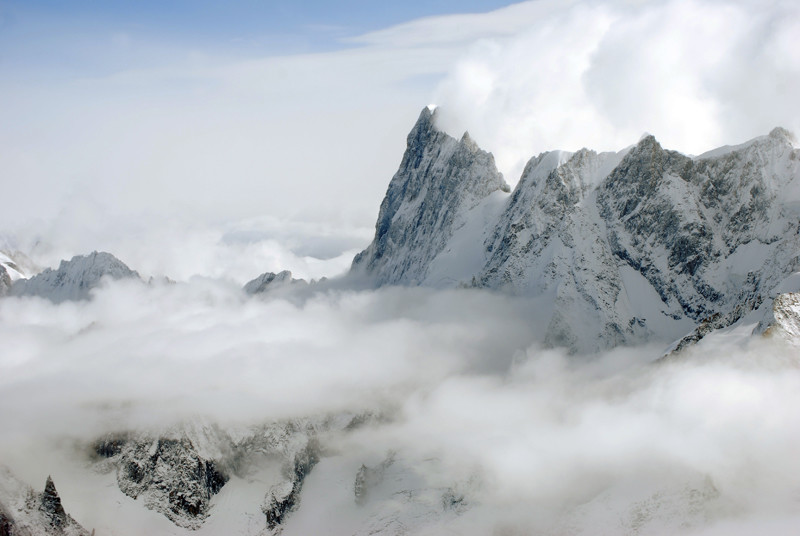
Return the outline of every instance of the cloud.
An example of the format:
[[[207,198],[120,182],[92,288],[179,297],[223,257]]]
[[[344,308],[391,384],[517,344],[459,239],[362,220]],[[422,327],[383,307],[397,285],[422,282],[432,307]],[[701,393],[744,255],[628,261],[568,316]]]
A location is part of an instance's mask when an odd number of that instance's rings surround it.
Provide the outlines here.
[[[577,3],[534,2],[538,15],[511,36],[487,38],[477,43],[457,62],[438,90],[444,128],[456,132],[468,129],[479,144],[494,152],[503,171],[513,183],[526,160],[541,151],[559,148],[574,150],[585,146],[600,150],[616,150],[635,142],[643,132],[652,132],[666,147],[697,154],[719,145],[736,143],[768,132],[777,125],[799,129],[800,106],[794,96],[800,87],[800,54],[787,37],[796,33],[800,10],[794,2],[719,2],[715,0],[661,0],[652,2],[601,1]]]
[[[92,203],[106,212],[101,226],[74,228],[87,240],[153,222],[154,228],[178,214],[181,225],[212,227],[266,215],[279,220],[361,228],[372,227],[384,191],[402,156],[406,135],[422,107],[432,101],[441,105],[441,126],[458,137],[466,129],[485,149],[493,151],[507,180],[514,184],[527,158],[552,148],[616,150],[635,142],[644,131],[651,132],[667,147],[693,153],[766,133],[777,124],[799,131],[800,56],[793,40],[800,19],[796,2],[689,0],[559,2],[549,0],[519,3],[489,13],[429,17],[351,38],[342,50],[254,59],[214,50],[201,51],[164,38],[129,33],[125,39],[136,43],[136,61],[97,41],[105,69],[77,65],[70,71],[55,71],[46,64],[26,64],[17,81],[0,80],[0,107],[5,120],[0,128],[0,170],[6,179],[0,225],[7,236],[55,225],[70,235],[63,213]],[[43,230],[40,241],[52,242]],[[94,41],[81,41],[82,51]]]
[[[800,379],[795,351],[775,342],[710,336],[681,360],[654,365],[660,347],[619,349],[587,361],[539,347],[535,330],[536,314],[525,301],[484,291],[399,288],[370,291],[329,290],[300,299],[245,298],[236,285],[198,277],[185,284],[146,286],[133,282],[113,282],[95,292],[93,301],[56,304],[34,298],[0,299],[0,336],[5,344],[0,360],[0,457],[26,478],[36,482],[54,470],[76,478],[66,489],[90,485],[65,437],[84,441],[110,430],[159,427],[198,416],[230,429],[287,417],[392,408],[390,419],[345,436],[329,438],[331,449],[306,484],[302,505],[284,532],[297,535],[327,518],[326,533],[349,533],[386,515],[409,515],[415,532],[450,530],[461,534],[512,533],[628,533],[715,534],[736,523],[752,529],[788,529],[795,520],[798,463],[793,449],[800,437]],[[378,464],[392,450],[397,456],[387,486],[416,486],[420,494],[400,501],[390,487],[359,509],[352,506],[352,479],[361,463]],[[468,507],[460,514],[422,514],[450,487],[463,494]],[[331,519],[322,514],[339,502],[348,506]],[[114,514],[80,505],[77,509],[103,518]],[[85,501],[102,500],[84,490]]]

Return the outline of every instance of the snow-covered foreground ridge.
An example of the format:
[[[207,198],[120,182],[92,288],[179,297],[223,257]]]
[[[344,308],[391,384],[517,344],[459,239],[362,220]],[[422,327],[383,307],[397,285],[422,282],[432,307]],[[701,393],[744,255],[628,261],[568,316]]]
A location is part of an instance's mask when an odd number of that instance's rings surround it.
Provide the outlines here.
[[[616,153],[550,151],[531,158],[512,193],[496,169],[492,155],[481,150],[466,134],[460,141],[436,129],[436,112],[424,109],[409,136],[407,150],[382,202],[373,242],[354,259],[351,273],[375,285],[473,286],[502,290],[542,300],[542,307],[550,310],[544,337],[550,346],[566,346],[577,352],[594,352],[622,344],[675,340],[711,317],[717,320],[716,328],[730,325],[773,296],[780,283],[798,269],[800,206],[800,151],[794,147],[792,134],[781,128],[743,144],[691,157],[662,148],[653,136],[646,135],[635,145]]]

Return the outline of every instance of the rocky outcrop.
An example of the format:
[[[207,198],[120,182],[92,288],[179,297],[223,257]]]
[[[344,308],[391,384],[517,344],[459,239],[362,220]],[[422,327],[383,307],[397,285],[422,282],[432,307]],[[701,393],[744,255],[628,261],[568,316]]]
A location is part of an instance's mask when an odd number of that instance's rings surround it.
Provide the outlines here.
[[[127,432],[110,434],[99,438],[90,445],[90,458],[94,461],[95,469],[102,472],[115,471],[120,490],[148,508],[164,515],[179,527],[198,530],[213,510],[213,498],[233,476],[245,477],[249,468],[266,462],[281,465],[280,477],[268,488],[262,507],[269,528],[278,529],[287,516],[298,507],[305,478],[319,461],[323,451],[318,436],[331,430],[350,431],[365,419],[364,415],[346,415],[286,420],[235,431],[234,437],[217,426],[201,422],[188,422],[160,434]]]
[[[95,459],[116,470],[118,487],[122,492],[134,499],[141,500],[147,508],[160,512],[178,526],[191,529],[199,528],[208,515],[211,505],[211,498],[222,489],[229,477],[225,462],[232,448],[230,438],[215,427],[209,427],[198,430],[188,426],[159,436],[125,433],[108,435],[95,441],[92,448]]]
[[[754,330],[754,334],[782,339],[796,346],[800,346],[800,293],[796,292],[781,293],[775,297],[770,308]]]
[[[12,282],[10,277],[5,267],[0,264],[0,297],[7,295],[11,288]]]
[[[66,512],[52,479],[48,476],[43,493],[39,493],[17,479],[6,468],[0,468],[0,536],[90,536],[90,532],[85,529]]]
[[[62,505],[60,497],[50,476],[47,477],[44,491],[41,496],[39,509],[48,521],[50,527],[56,529],[62,529],[67,525],[68,519],[67,515]]]
[[[800,155],[790,134],[781,128],[741,145],[691,157],[662,148],[653,136],[646,135],[634,146],[618,153],[596,153],[585,148],[575,153],[554,151],[531,158],[511,196],[503,194],[488,157],[450,158],[458,152],[455,140],[435,129],[434,115],[425,110],[409,136],[404,162],[390,184],[379,214],[374,242],[354,260],[352,274],[367,274],[378,284],[485,287],[541,299],[545,342],[551,346],[565,346],[576,352],[589,353],[624,344],[659,341],[666,343],[686,337],[686,344],[700,339],[705,333],[734,323],[759,305],[781,281],[800,267]],[[495,202],[493,210],[477,210],[491,197]],[[469,141],[469,154],[486,156]]]
[[[353,262],[351,273],[364,277],[375,284],[416,284],[424,282],[429,276],[430,265],[445,248],[458,229],[466,225],[470,219],[481,211],[477,210],[493,194],[506,192],[510,189],[496,168],[493,156],[479,148],[466,132],[459,141],[436,128],[437,113],[425,107],[407,139],[407,147],[399,169],[392,179],[380,207],[374,239],[367,249],[356,256]]]
[[[90,298],[90,291],[100,285],[104,279],[139,279],[138,273],[130,269],[121,261],[109,253],[101,252],[94,252],[85,256],[76,256],[68,261],[61,261],[58,269],[54,270],[49,268],[29,279],[20,279],[14,282],[10,291],[11,296],[37,296],[45,298],[56,303],[71,300],[86,300]]]
[[[291,463],[285,466],[283,472],[284,480],[270,487],[265,496],[262,511],[266,518],[267,527],[272,530],[278,529],[288,515],[299,506],[300,495],[305,479],[320,459],[320,451],[319,444],[315,441],[309,441],[303,449],[295,455]]]
[[[285,270],[278,273],[268,272],[262,274],[244,285],[243,290],[246,294],[251,295],[259,294],[280,288],[284,288],[292,286],[304,286],[308,284],[305,280],[292,278],[292,271]]]

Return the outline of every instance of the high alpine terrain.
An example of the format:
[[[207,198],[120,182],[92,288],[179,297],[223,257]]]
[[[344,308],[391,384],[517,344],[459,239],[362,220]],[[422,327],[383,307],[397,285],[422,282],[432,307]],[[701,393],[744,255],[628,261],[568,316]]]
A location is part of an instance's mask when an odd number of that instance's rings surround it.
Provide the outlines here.
[[[698,391],[692,380],[672,371],[674,382],[659,384],[650,367],[633,387],[619,380],[569,386],[555,349],[566,349],[574,362],[589,362],[603,351],[652,344],[660,355],[686,355],[708,334],[738,331],[800,346],[800,153],[791,134],[780,128],[747,142],[691,157],[665,148],[650,134],[619,152],[550,151],[531,158],[512,191],[493,160],[467,133],[457,139],[437,128],[437,110],[424,108],[407,138],[407,149],[381,203],[372,241],[355,259],[344,277],[308,283],[285,271],[263,273],[220,302],[246,312],[237,320],[224,319],[224,362],[214,369],[223,379],[212,385],[221,391],[230,372],[253,379],[256,392],[262,388],[252,352],[265,348],[236,326],[257,317],[260,303],[279,302],[270,324],[301,308],[311,320],[269,337],[270,352],[282,353],[311,331],[321,336],[302,346],[303,356],[324,354],[333,340],[358,356],[370,353],[346,340],[360,336],[358,328],[343,334],[324,329],[323,307],[313,295],[330,295],[347,304],[360,303],[359,320],[378,326],[365,337],[388,355],[393,334],[429,333],[484,353],[500,350],[483,348],[479,329],[461,330],[447,322],[430,327],[419,321],[436,315],[419,304],[414,318],[403,308],[428,290],[515,299],[531,317],[513,318],[535,335],[536,349],[546,348],[543,368],[530,367],[525,348],[514,347],[498,378],[450,378],[436,368],[450,358],[442,347],[422,341],[412,368],[425,388],[405,399],[390,389],[375,388],[373,407],[333,407],[292,417],[226,425],[198,416],[154,426],[103,425],[106,432],[66,443],[87,476],[69,490],[99,486],[120,521],[120,533],[307,535],[319,530],[321,518],[331,534],[384,535],[461,533],[523,534],[531,526],[543,534],[614,534],[675,533],[704,525],[711,513],[738,511],[738,485],[713,476],[702,453],[690,448],[690,462],[659,459],[680,433],[647,443],[658,430],[637,411],[657,405],[676,384],[693,386],[675,398]],[[70,320],[52,339],[79,357],[99,344],[105,357],[121,352],[127,359],[112,361],[125,372],[137,369],[120,344],[145,350],[129,354],[151,363],[180,347],[160,343],[159,300],[173,291],[183,301],[188,293],[181,284],[120,289],[121,303],[141,305],[130,294],[148,293],[141,339],[128,335],[111,299],[103,303],[98,318],[84,326],[74,320],[117,280],[141,281],[140,275],[110,253],[92,252],[38,273],[21,253],[0,255],[0,295],[6,308],[27,306],[32,319],[40,307]],[[0,467],[0,535],[89,534],[66,510],[50,477],[40,494]],[[192,384],[203,367],[212,324],[203,314],[174,305],[162,311],[182,319],[176,340],[194,342],[171,370],[174,383]],[[667,467],[684,471],[621,477],[609,483],[606,459],[631,432],[630,422],[649,431],[645,452]],[[301,379],[316,377],[318,367],[358,391],[356,379],[371,372],[346,361],[334,370],[323,368],[333,355],[296,367]],[[466,460],[485,448],[498,448],[503,479]],[[440,418],[430,427],[425,413],[452,415],[475,394],[483,396],[465,420]],[[678,431],[689,421],[689,439],[701,435],[690,418],[672,420],[670,411],[655,411]],[[144,392],[161,397],[158,363],[144,380]],[[79,403],[106,413],[134,411],[126,399],[116,408],[90,400]],[[46,329],[34,322],[35,336],[18,345],[32,355],[45,344],[35,338]],[[610,415],[626,396],[636,409],[618,423]],[[431,454],[406,437],[447,439]],[[596,449],[576,431],[600,422]],[[387,310],[400,309],[397,316],[366,301],[401,293]],[[219,296],[201,283],[201,308],[220,303]],[[295,363],[274,359],[268,371],[279,379]],[[289,383],[292,396],[314,399],[314,388]],[[759,398],[735,383],[733,403]],[[404,367],[395,365],[390,374],[402,377],[392,389],[405,394]],[[11,367],[28,395],[23,360]],[[563,450],[575,454],[565,465],[551,464]],[[93,359],[87,375],[110,366],[102,359]],[[688,411],[716,406],[711,396]],[[578,493],[556,500],[576,480]],[[496,400],[510,391],[513,409]],[[468,376],[478,369],[442,367]],[[765,435],[792,428],[775,425],[761,432]],[[747,451],[748,467],[764,463]],[[458,435],[476,425],[478,435]],[[649,471],[650,457],[635,467]],[[103,329],[116,337],[107,345]],[[548,489],[535,488],[540,476]]]

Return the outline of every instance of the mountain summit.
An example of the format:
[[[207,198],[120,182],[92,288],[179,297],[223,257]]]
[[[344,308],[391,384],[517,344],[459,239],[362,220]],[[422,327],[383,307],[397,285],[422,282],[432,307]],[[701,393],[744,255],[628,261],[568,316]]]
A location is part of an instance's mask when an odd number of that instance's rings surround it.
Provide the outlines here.
[[[798,236],[800,217],[800,151],[794,148],[792,135],[782,127],[741,145],[725,147],[694,157],[664,149],[653,135],[645,135],[631,148],[615,153],[551,151],[530,159],[514,191],[510,193],[490,154],[482,150],[465,134],[460,141],[436,129],[436,113],[425,107],[408,137],[407,150],[382,202],[373,242],[353,260],[352,274],[364,277],[374,285],[475,286],[507,291],[542,300],[543,310],[547,309],[545,340],[553,346],[567,346],[578,352],[593,352],[622,344],[677,339],[711,317],[722,318],[721,325],[729,325],[762,304],[783,279],[798,270]]]

